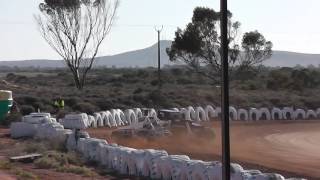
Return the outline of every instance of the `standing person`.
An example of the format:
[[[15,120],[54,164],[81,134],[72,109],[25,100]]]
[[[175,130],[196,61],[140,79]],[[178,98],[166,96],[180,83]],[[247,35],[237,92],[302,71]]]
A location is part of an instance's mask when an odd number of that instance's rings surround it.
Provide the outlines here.
[[[64,101],[60,96],[57,100],[59,110],[60,110],[64,109]]]
[[[60,97],[54,100],[54,107],[56,108],[55,112],[56,114],[61,110],[63,110],[65,105],[64,100]]]

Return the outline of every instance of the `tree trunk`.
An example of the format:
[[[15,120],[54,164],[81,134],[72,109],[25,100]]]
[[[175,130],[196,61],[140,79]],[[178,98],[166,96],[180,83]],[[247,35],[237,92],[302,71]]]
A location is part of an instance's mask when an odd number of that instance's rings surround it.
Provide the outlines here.
[[[76,87],[78,90],[82,90],[83,88],[83,86],[81,82],[80,75],[78,70],[76,70],[73,72],[73,76]]]

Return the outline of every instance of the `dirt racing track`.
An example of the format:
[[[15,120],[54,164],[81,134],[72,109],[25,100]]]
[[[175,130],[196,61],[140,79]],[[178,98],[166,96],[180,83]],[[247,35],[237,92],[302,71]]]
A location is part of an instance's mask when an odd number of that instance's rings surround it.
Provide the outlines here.
[[[260,166],[283,172],[288,172],[296,175],[313,179],[320,179],[320,121],[307,121],[283,121],[261,122],[233,122],[231,126],[231,152],[233,161],[257,165],[257,167],[249,167],[259,169]],[[165,149],[170,153],[181,154],[185,154],[191,157],[204,160],[217,160],[221,154],[220,135],[220,124],[216,121],[213,126],[216,134],[215,139],[200,139],[196,137],[183,134],[177,134],[172,137],[167,137],[156,139],[148,140],[140,138],[124,139],[114,138],[110,139],[110,133],[106,133],[106,129],[90,129],[90,135],[101,138],[105,138],[117,143],[131,147],[138,148],[144,148]]]
[[[285,171],[288,171],[307,176],[318,178],[320,178],[320,122],[312,122],[300,121],[302,122],[274,123],[240,125],[235,125],[231,128],[232,148],[231,146],[233,158],[246,162],[257,164],[268,167]]]

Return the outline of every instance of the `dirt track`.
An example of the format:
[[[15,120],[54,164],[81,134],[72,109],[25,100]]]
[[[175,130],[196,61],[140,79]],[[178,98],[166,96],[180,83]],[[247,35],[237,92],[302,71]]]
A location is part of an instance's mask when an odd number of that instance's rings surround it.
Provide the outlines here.
[[[259,168],[266,167],[281,173],[283,172],[286,175],[299,175],[305,177],[309,177],[313,179],[320,179],[320,121],[311,121],[305,122],[291,122],[287,122],[239,123],[238,122],[231,125],[231,152],[233,161],[240,162],[246,164],[255,164],[257,167],[250,165],[249,168]],[[152,140],[148,140],[141,138],[119,139],[111,139],[106,129],[100,129],[90,130],[90,135],[101,138],[105,138],[110,141],[123,145],[136,148],[146,148],[165,149],[171,154],[186,154],[194,158],[206,160],[217,160],[221,154],[220,135],[220,124],[216,122],[213,126],[216,133],[216,138],[199,140],[195,137],[184,134],[177,134],[173,137],[169,137]]]
[[[316,178],[320,178],[320,132],[320,122],[305,122],[303,123],[286,123],[280,124],[276,123],[256,125],[251,124],[246,126],[242,125],[236,125],[232,127],[231,144],[232,142],[231,152],[234,158],[242,161],[261,165],[281,170],[293,172],[299,174]]]

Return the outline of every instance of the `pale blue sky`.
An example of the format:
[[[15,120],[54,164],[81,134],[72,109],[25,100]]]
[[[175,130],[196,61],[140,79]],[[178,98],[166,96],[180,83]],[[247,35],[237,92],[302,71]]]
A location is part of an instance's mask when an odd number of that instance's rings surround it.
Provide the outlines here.
[[[229,9],[234,13],[234,18],[242,23],[241,33],[251,30],[258,30],[264,34],[266,38],[274,43],[274,49],[310,53],[316,53],[320,54],[320,9],[320,0],[229,0]],[[172,40],[177,27],[184,27],[190,20],[194,7],[199,6],[207,6],[219,11],[219,0],[121,0],[116,25],[100,50],[99,55],[109,55],[118,53],[147,47],[155,43],[157,39],[154,29],[154,25],[164,25],[164,30],[160,38]],[[38,5],[41,0],[0,0],[0,60],[50,59],[61,59],[46,43],[42,38],[37,30],[35,23],[33,19],[33,15],[38,13]]]

